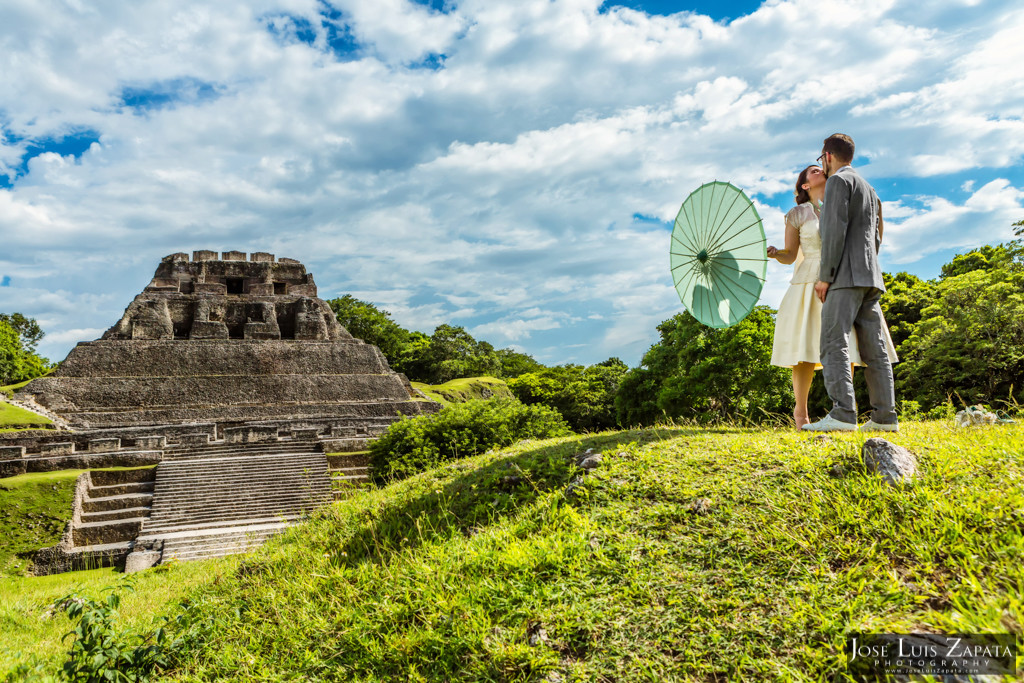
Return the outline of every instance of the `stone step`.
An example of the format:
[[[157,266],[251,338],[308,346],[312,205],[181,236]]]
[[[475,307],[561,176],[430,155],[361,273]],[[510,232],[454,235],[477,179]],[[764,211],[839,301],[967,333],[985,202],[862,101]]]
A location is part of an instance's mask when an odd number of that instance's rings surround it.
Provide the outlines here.
[[[88,512],[82,512],[81,517],[82,523],[88,523],[123,520],[126,519],[148,517],[150,510],[149,506],[142,507],[129,507],[104,511]]]
[[[270,461],[260,462],[247,461],[243,463],[234,463],[218,461],[214,464],[205,464],[200,461],[193,464],[165,463],[161,472],[158,476],[156,482],[158,484],[169,477],[191,475],[215,475],[222,474],[286,472],[290,471],[300,473],[306,470],[314,470],[327,469],[326,462],[314,459],[309,456],[303,456],[290,459],[276,458]]]
[[[72,527],[72,538],[74,546],[85,546],[124,542],[133,540],[138,534],[146,517],[135,517],[114,521],[92,522],[84,522]]]
[[[282,439],[269,442],[262,442],[229,444],[217,442],[211,442],[207,444],[193,445],[171,444],[166,445],[164,449],[165,454],[178,454],[190,452],[203,453],[226,453],[253,452],[257,453],[289,450],[306,452],[319,450],[319,441],[309,440],[298,440]]]
[[[290,485],[305,481],[314,481],[330,470],[325,467],[305,466],[298,466],[289,468],[280,467],[264,468],[246,468],[227,470],[168,472],[159,480],[153,490],[154,493],[166,491],[170,488],[183,485],[215,486],[227,484],[244,484],[249,482],[258,486],[260,482],[268,482],[273,486],[280,486],[286,481]]]
[[[232,467],[255,466],[264,465],[278,461],[287,462],[291,461],[306,460],[312,462],[327,461],[322,453],[314,452],[304,453],[286,452],[285,451],[258,455],[249,453],[223,457],[209,458],[184,458],[172,460],[164,460],[158,468],[157,479],[159,479],[161,471],[192,468],[207,468],[219,466],[226,468]]]
[[[102,470],[94,470],[90,472],[90,481],[92,486],[101,486],[120,483],[140,482],[147,481],[151,482],[154,480],[156,471],[155,466],[136,469],[106,471]]]
[[[330,492],[325,492],[323,496],[299,501],[276,501],[270,504],[230,505],[231,504],[214,505],[202,507],[192,506],[171,509],[158,512],[151,512],[146,528],[164,525],[172,521],[180,521],[185,523],[231,519],[240,519],[287,516],[304,512],[310,512],[330,500]]]
[[[138,538],[139,543],[161,540],[165,543],[183,538],[212,534],[256,532],[263,528],[278,527],[285,528],[295,521],[302,519],[302,515],[277,517],[256,517],[235,521],[230,524],[225,524],[221,522],[206,522],[194,524],[185,524],[171,525],[153,528],[147,525],[144,531]]]
[[[95,499],[85,499],[82,501],[83,511],[89,513],[110,511],[136,507],[149,507],[153,497],[153,493],[142,493],[138,494],[125,494]]]
[[[220,499],[202,503],[194,501],[183,501],[163,506],[159,509],[152,509],[150,516],[153,521],[172,516],[193,515],[210,515],[217,514],[221,511],[228,513],[250,511],[264,511],[270,515],[275,515],[284,510],[298,507],[305,508],[314,507],[330,494],[326,487],[315,495],[307,496],[277,496],[264,500],[251,498],[242,500]]]
[[[329,468],[333,469],[337,467],[358,466],[369,466],[370,460],[368,453],[355,453],[353,454],[331,454],[325,456],[327,460]]]
[[[275,486],[271,484],[249,485],[249,481],[223,483],[197,482],[193,485],[183,484],[179,486],[158,489],[156,503],[158,507],[180,500],[195,500],[203,498],[231,500],[254,499],[259,500],[271,495],[303,495],[313,493],[327,486],[329,479],[323,479],[294,482],[282,479],[282,484]]]
[[[314,508],[329,496],[329,489],[325,487],[314,495],[292,496],[277,496],[265,499],[250,498],[238,500],[226,498],[201,502],[184,500],[164,505],[151,511],[150,518],[154,521],[170,517],[207,515],[243,513],[249,511],[262,511],[268,516],[279,514],[283,511],[294,508]]]
[[[227,460],[239,458],[268,458],[289,455],[301,455],[306,456],[322,454],[319,450],[300,451],[293,449],[276,449],[278,450],[255,453],[251,451],[226,452],[220,451],[209,453],[191,451],[179,453],[165,453],[162,460],[163,464],[172,463],[176,464],[184,462],[203,462],[211,460]]]
[[[92,485],[88,488],[87,496],[92,499],[98,499],[127,494],[149,493],[153,491],[155,482],[153,481],[142,481],[98,486]]]

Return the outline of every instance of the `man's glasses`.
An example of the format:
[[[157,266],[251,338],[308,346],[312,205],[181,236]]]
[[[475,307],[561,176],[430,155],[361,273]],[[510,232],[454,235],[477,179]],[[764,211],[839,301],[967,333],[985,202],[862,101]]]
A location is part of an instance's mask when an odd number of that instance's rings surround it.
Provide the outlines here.
[[[822,164],[826,156],[827,152],[823,152],[816,160],[816,162],[820,165]]]

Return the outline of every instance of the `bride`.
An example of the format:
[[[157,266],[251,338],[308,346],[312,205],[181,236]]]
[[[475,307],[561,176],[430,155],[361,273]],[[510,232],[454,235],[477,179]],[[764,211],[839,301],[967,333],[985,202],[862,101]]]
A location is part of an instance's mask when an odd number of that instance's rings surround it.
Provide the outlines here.
[[[807,402],[810,387],[815,370],[821,368],[819,346],[822,304],[813,290],[820,268],[821,243],[818,224],[821,204],[825,193],[826,176],[818,165],[810,165],[799,174],[794,194],[797,205],[787,213],[785,221],[785,249],[768,246],[767,255],[785,265],[796,263],[790,285],[779,306],[776,322],[771,364],[791,368],[795,405],[793,417],[797,431],[809,422]],[[851,335],[849,345],[851,365],[862,365],[855,335]],[[890,362],[896,362],[897,358],[887,327],[883,326]]]

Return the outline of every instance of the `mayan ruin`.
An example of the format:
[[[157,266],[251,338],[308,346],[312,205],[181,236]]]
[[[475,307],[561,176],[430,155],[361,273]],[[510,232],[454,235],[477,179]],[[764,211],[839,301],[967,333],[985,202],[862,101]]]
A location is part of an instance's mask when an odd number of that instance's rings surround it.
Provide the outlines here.
[[[16,393],[13,402],[53,418],[59,430],[0,433],[0,476],[73,468],[134,467],[138,469],[84,473],[78,480],[71,520],[60,544],[37,554],[35,572],[48,573],[101,564],[126,565],[128,572],[172,559],[190,560],[238,552],[259,543],[350,486],[366,481],[366,460],[357,453],[398,418],[436,411],[439,405],[417,396],[406,378],[391,370],[382,352],[347,333],[318,292],[312,276],[299,261],[262,253],[196,251],[163,257],[152,280],[99,340],[79,343],[51,375],[34,380]]]

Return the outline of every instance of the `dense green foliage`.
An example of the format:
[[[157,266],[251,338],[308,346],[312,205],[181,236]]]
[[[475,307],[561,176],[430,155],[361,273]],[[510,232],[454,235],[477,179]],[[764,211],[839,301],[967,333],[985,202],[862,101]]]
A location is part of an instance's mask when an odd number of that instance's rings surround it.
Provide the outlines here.
[[[513,399],[491,399],[452,404],[437,413],[404,420],[392,424],[385,433],[370,445],[370,457],[373,475],[379,482],[407,477],[444,462],[476,455],[492,448],[507,446],[523,439],[541,439],[569,434],[570,430],[559,414],[551,408],[539,405],[527,406]]]
[[[646,353],[640,366],[628,372],[622,379],[616,399],[619,423],[625,425],[653,424],[666,418],[694,419],[701,423],[729,418],[760,420],[783,415],[792,409],[793,397],[789,370],[770,365],[774,328],[773,312],[766,306],[757,306],[743,321],[729,328],[718,329],[705,326],[688,313],[679,314],[657,326],[661,339]]]
[[[882,299],[883,309],[902,361],[894,367],[897,397],[930,408],[952,400],[957,406],[979,402],[997,405],[1024,401],[1024,245],[1020,240],[995,246],[985,246],[957,256],[943,267],[939,278],[927,282],[903,272],[886,280],[889,290]]]
[[[48,360],[36,354],[36,346],[44,334],[36,321],[19,313],[8,314],[0,313],[0,386],[21,382],[45,375],[51,368]]]
[[[566,365],[540,369],[508,380],[508,386],[518,399],[527,405],[540,404],[556,408],[575,432],[592,432],[610,429],[618,425],[615,407],[615,396],[622,378],[628,370],[628,366],[616,357],[592,366]]]
[[[381,349],[392,368],[407,375],[411,380],[431,384],[442,384],[454,379],[483,376],[509,378],[544,367],[528,355],[509,349],[495,349],[489,342],[476,340],[464,327],[440,324],[431,335],[405,329],[393,321],[390,313],[346,294],[328,302],[340,322],[353,335]]]
[[[861,434],[837,434],[828,440],[772,430],[678,428],[621,432],[527,444],[451,464],[332,505],[244,560],[235,572],[224,572],[188,602],[214,623],[213,636],[177,651],[174,680],[657,681],[850,681],[844,649],[849,632],[1019,632],[1024,619],[1020,590],[1024,575],[1019,514],[1022,505],[1024,426],[949,431],[948,423],[907,423],[899,441],[922,458],[922,475],[912,487],[889,487],[860,464]],[[605,454],[601,466],[581,478],[573,456],[589,447]]]

